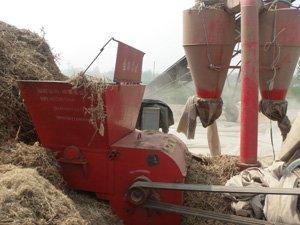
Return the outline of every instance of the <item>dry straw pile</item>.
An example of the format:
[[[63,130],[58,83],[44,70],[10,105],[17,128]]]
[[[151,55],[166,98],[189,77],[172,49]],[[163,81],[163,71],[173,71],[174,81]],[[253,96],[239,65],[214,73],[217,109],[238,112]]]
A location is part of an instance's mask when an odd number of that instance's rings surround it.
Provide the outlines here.
[[[29,169],[21,168],[10,165],[0,165],[0,223],[1,224],[28,225],[35,224],[44,225],[48,224],[55,225],[83,225],[87,224],[82,218],[76,208],[72,200],[70,200],[67,196],[57,189],[47,180],[40,176],[35,169]]]
[[[83,88],[85,92],[87,95],[83,97],[88,99],[90,103],[89,107],[85,108],[85,112],[90,118],[89,123],[94,127],[95,131],[95,135],[94,136],[99,133],[102,137],[104,134],[104,124],[106,116],[104,105],[103,94],[105,89],[107,85],[105,79],[99,77],[95,77],[79,73],[78,75],[70,79],[68,82],[72,84],[73,88],[79,88],[77,89]]]
[[[43,37],[24,29],[18,29],[5,23],[0,21],[0,142],[2,142],[12,138],[27,142],[32,142],[36,140],[36,135],[30,120],[19,95],[19,91],[17,87],[16,80],[62,80],[66,78],[61,73],[55,62],[55,57],[51,52],[50,48]]]
[[[59,172],[59,167],[54,155],[38,144],[28,145],[16,141],[23,141],[27,143],[32,143],[36,141],[37,137],[20,96],[16,81],[21,80],[66,80],[55,63],[55,58],[44,38],[27,30],[21,30],[0,21],[0,149],[0,224],[40,224],[54,225],[58,224],[67,225],[75,224],[98,225],[118,224],[118,220],[112,213],[108,205],[100,201],[94,196],[84,193],[73,192],[68,190]],[[92,104],[85,112],[91,117],[91,122],[98,133],[104,133],[102,122],[105,117],[102,95],[105,84],[102,80],[93,80],[89,77],[78,77],[70,81],[75,88],[83,88],[92,95],[87,97]]]
[[[75,192],[67,189],[59,172],[59,167],[53,154],[44,148],[40,147],[37,143],[31,146],[21,143],[11,143],[0,147],[0,184],[3,188],[0,187],[0,210],[2,215],[0,215],[0,224],[43,224],[47,225],[66,224],[105,225],[111,225],[120,224],[119,220],[113,214],[107,203],[101,202],[94,195],[83,192]],[[2,174],[12,170],[14,171],[6,174],[6,178],[10,178],[8,186],[2,182]],[[62,204],[63,210],[71,211],[67,216],[64,211],[57,211],[58,204]],[[48,219],[52,216],[51,212],[59,215],[50,220]],[[40,201],[39,197],[45,202],[39,203],[34,201]],[[40,204],[45,204],[41,210],[39,210]],[[47,201],[53,201],[55,198],[55,202],[48,204]],[[11,188],[7,188],[11,185],[18,185]],[[23,200],[28,202],[23,206]],[[25,206],[27,211],[24,214]],[[19,190],[24,190],[20,194]],[[7,197],[12,200],[7,201]],[[13,217],[12,210],[16,218]],[[12,197],[12,191],[15,195]],[[11,211],[7,211],[9,207]]]
[[[77,209],[84,220],[90,225],[122,225],[122,223],[112,212],[109,206],[106,202],[99,201],[99,199],[92,193],[69,191],[68,195],[74,202]]]
[[[210,184],[215,185],[225,185],[226,181],[230,178],[238,173],[236,166],[237,161],[238,161],[237,157],[223,155],[225,156],[221,156],[212,158],[210,157],[200,156],[196,158],[190,158],[188,165],[188,168],[186,182],[187,183]],[[214,211],[229,214],[233,214],[231,207],[231,200],[228,199],[221,194],[214,193],[194,192],[184,192],[184,201],[185,206],[192,207],[204,210]],[[206,220],[199,217],[188,216],[184,218],[183,225],[208,224],[224,224],[218,221],[210,220]]]
[[[37,170],[41,176],[47,179],[55,186],[59,188],[64,188],[64,181],[59,173],[59,169],[58,164],[53,154],[44,148],[40,146],[36,143],[33,145],[28,145],[21,143],[9,143],[0,147],[0,164],[12,164],[16,166],[19,166],[27,168],[33,168]]]

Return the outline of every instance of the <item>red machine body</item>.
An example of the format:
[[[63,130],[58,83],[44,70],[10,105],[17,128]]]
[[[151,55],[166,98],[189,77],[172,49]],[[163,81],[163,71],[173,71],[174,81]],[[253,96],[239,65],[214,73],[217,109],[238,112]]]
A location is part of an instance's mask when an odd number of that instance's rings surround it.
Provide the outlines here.
[[[37,132],[42,145],[57,154],[57,159],[61,166],[61,172],[68,185],[72,188],[86,191],[95,192],[100,199],[108,200],[113,210],[127,225],[153,224],[180,224],[181,216],[168,213],[159,214],[154,211],[135,206],[128,199],[128,191],[132,184],[139,179],[163,182],[184,182],[186,174],[185,156],[187,149],[185,145],[174,136],[166,134],[143,132],[135,130],[136,123],[145,86],[139,84],[138,73],[134,73],[133,83],[118,83],[108,84],[103,94],[104,105],[107,116],[104,123],[104,136],[98,134],[89,122],[89,117],[85,112],[84,108],[90,106],[89,94],[82,89],[74,89],[68,82],[42,81],[19,81],[20,91]],[[181,191],[159,191],[154,195],[168,203],[182,204],[184,199]],[[137,60],[143,57],[130,57],[130,46],[125,45],[126,54],[120,53],[127,62],[131,59]],[[123,71],[121,78],[124,79],[125,71]],[[117,62],[122,63],[120,56]],[[131,70],[128,66],[123,68]],[[130,76],[125,79],[130,81]],[[116,67],[120,69],[121,65]]]
[[[112,145],[112,149],[118,152],[119,155],[115,162],[115,173],[116,175],[114,184],[115,193],[110,202],[113,209],[115,209],[119,216],[124,219],[125,224],[148,224],[146,225],[180,224],[181,220],[181,216],[177,214],[162,213],[146,210],[138,206],[134,207],[127,199],[126,201],[128,189],[131,184],[139,179],[144,179],[152,181],[161,181],[173,183],[183,183],[186,175],[185,155],[187,150],[185,146],[179,139],[172,135],[167,134],[136,131],[125,137],[119,141]],[[170,191],[161,190],[154,194],[161,202],[170,202],[181,205],[183,204],[183,192],[174,191]]]

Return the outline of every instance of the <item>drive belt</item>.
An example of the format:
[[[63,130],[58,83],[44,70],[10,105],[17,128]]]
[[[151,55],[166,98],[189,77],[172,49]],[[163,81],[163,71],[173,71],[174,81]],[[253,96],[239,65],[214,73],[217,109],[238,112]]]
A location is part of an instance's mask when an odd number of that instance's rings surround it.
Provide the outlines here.
[[[264,194],[285,195],[300,195],[300,188],[280,188],[258,187],[234,187],[230,186],[212,185],[195,184],[175,183],[152,182],[138,181],[131,186],[131,188],[159,189],[166,190],[188,191],[195,192],[210,192],[215,193],[248,194],[250,195],[255,194]]]
[[[238,224],[245,225],[291,225],[293,224],[279,223],[274,223],[263,220],[260,220],[252,218],[244,217],[233,215],[225,214],[209,211],[182,206],[154,201],[147,201],[144,205],[145,208],[157,210],[162,211],[175,213],[184,215],[188,215],[201,217],[207,219],[212,219],[220,221]]]

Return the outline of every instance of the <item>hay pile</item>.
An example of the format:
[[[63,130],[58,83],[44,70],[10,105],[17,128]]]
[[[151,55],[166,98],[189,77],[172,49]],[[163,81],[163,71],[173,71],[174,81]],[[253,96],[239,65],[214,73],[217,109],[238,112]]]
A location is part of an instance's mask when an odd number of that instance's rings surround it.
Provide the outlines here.
[[[0,224],[92,224],[119,224],[118,220],[112,213],[108,205],[100,201],[94,196],[84,193],[80,193],[67,190],[60,174],[58,165],[54,155],[37,144],[29,145],[17,142],[33,143],[38,139],[20,96],[16,81],[21,80],[66,80],[66,76],[62,75],[56,64],[56,59],[44,38],[27,30],[17,28],[0,21],[0,147]],[[106,117],[102,95],[107,83],[103,79],[86,76],[78,76],[69,81],[76,88],[83,88],[91,95],[87,97],[92,105],[84,110],[91,117],[90,121],[95,129],[95,133],[104,134],[104,128],[103,123]],[[63,192],[74,200],[69,199]]]
[[[3,142],[12,138],[18,139],[27,143],[36,141],[36,136],[31,122],[20,98],[16,82],[17,79],[30,80],[62,80],[66,78],[61,73],[55,62],[55,57],[51,52],[50,48],[43,37],[24,29],[18,29],[5,23],[0,21],[0,142]]]
[[[79,73],[78,75],[70,79],[68,82],[72,84],[73,88],[74,88],[78,89],[83,88],[86,94],[88,95],[83,97],[87,97],[90,103],[90,107],[84,108],[85,112],[90,118],[89,122],[93,126],[95,130],[95,134],[94,137],[97,133],[103,136],[104,134],[104,124],[106,116],[104,105],[103,95],[104,91],[107,86],[105,79],[104,79],[100,77],[95,77],[83,74],[84,73]]]
[[[120,225],[122,224],[120,220],[113,214],[108,204],[109,203],[99,201],[95,194],[91,193],[82,192],[76,191],[69,191],[68,196],[73,200],[75,204],[77,209],[84,220],[90,225]]]
[[[200,156],[196,158],[194,157],[189,159],[187,174],[186,183],[191,183],[221,185],[225,185],[226,181],[238,173],[236,165],[238,159],[237,157],[229,156],[224,155],[224,156],[215,157],[211,158],[211,157]],[[216,193],[192,192],[184,192],[184,202],[185,206],[198,208],[199,209],[220,212],[220,213],[233,214],[231,207],[231,200],[228,199],[221,194]],[[199,217],[185,216],[183,222],[184,225],[207,224],[224,224],[218,221],[210,220],[206,220]]]
[[[226,1],[222,0],[195,0],[195,5],[190,9],[196,10],[200,10],[204,8],[207,8],[220,9],[224,8],[224,2]]]
[[[0,148],[0,164],[11,164],[27,168],[33,168],[37,170],[39,174],[51,182],[54,186],[58,188],[63,189],[64,185],[63,179],[59,173],[59,169],[57,161],[55,160],[55,156],[49,151],[35,143],[34,145],[28,145],[21,143],[8,143]]]
[[[87,224],[81,217],[74,204],[69,198],[56,188],[47,180],[40,176],[36,170],[21,168],[10,165],[1,165],[0,168],[0,224],[29,225],[39,224],[40,225],[76,225]]]
[[[63,180],[59,172],[59,165],[58,165],[54,155],[49,151],[35,143],[34,145],[27,145],[23,143],[18,143],[12,142],[0,147],[0,179],[2,174],[12,169],[18,168],[24,172],[21,173],[22,179],[27,179],[31,180],[31,173],[25,174],[25,171],[32,171],[30,170],[25,170],[25,168],[33,169],[52,183],[50,191],[55,189],[54,185],[58,192],[63,192],[68,201],[72,202],[72,206],[79,213],[75,218],[76,220],[80,214],[80,220],[84,221],[84,223],[79,223],[78,224],[95,225],[110,225],[120,224],[119,220],[114,216],[107,203],[101,202],[93,195],[89,193],[72,191],[67,189]],[[46,186],[39,186],[38,189],[32,188],[32,192],[30,195],[24,194],[23,198],[28,198],[27,201],[35,201],[33,198],[38,191],[39,197],[47,199],[48,185]],[[45,223],[35,216],[35,214],[28,214],[25,221],[20,222],[19,224],[61,224],[59,223]],[[1,218],[10,218],[10,212],[3,211],[4,215],[0,216],[0,225],[4,220]],[[7,195],[7,189],[0,189],[0,205],[1,203],[1,195]],[[14,210],[16,214],[23,213],[23,208],[16,208]],[[62,224],[77,224],[76,222],[69,221],[65,222],[62,221]],[[32,211],[39,210],[30,205],[27,209]],[[18,200],[15,197],[10,204],[20,204],[14,202]],[[18,182],[15,180],[11,180],[12,184]],[[30,185],[36,186],[32,182]],[[26,188],[31,189],[27,185]],[[2,214],[1,207],[0,207],[0,211]],[[47,188],[44,191],[43,188]],[[41,213],[45,213],[43,210]]]

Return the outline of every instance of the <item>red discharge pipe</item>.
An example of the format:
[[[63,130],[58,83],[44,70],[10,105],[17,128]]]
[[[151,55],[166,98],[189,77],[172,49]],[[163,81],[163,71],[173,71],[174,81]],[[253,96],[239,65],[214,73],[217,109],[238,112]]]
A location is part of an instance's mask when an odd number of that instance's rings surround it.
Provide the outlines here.
[[[241,122],[240,145],[240,164],[246,166],[252,166],[257,165],[257,146],[258,124],[258,89],[259,67],[259,20],[258,16],[259,10],[259,6],[257,0],[241,0],[241,38],[242,56],[241,75],[242,79],[241,84]]]

